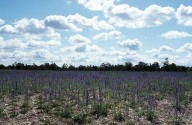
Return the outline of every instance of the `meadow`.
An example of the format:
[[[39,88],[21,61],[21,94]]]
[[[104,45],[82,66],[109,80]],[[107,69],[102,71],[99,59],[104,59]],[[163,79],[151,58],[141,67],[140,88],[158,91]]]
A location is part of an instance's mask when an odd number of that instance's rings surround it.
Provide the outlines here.
[[[0,73],[0,125],[17,125],[21,124],[38,125],[69,125],[73,124],[102,125],[151,125],[155,124],[160,125],[192,125],[192,72],[139,72],[117,71],[35,71],[13,70],[2,70]]]

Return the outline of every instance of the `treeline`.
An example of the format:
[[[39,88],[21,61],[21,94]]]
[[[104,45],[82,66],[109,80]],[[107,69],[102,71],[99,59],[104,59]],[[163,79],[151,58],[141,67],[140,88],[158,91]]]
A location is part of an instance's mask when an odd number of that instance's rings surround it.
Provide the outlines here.
[[[11,65],[5,66],[2,64],[0,64],[0,69],[3,70],[7,69],[10,70],[50,70],[73,71],[168,71],[179,72],[183,72],[192,71],[192,67],[183,66],[177,65],[174,63],[169,64],[168,58],[166,58],[161,67],[158,62],[155,62],[151,64],[143,62],[139,62],[138,64],[134,65],[130,62],[126,62],[123,64],[111,65],[113,64],[107,63],[102,63],[100,66],[90,65],[85,66],[81,65],[77,67],[76,67],[72,65],[63,64],[62,67],[57,66],[55,63],[47,63],[39,65],[34,64],[32,65],[31,65],[20,63],[15,62],[15,63]]]

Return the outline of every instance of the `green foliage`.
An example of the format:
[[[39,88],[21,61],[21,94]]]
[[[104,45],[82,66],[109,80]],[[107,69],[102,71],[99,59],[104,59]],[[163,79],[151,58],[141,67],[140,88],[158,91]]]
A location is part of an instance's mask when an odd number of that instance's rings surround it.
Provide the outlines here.
[[[10,114],[10,118],[16,117],[18,114],[16,111],[16,108],[17,104],[16,103],[17,99],[12,98],[12,101],[11,102],[13,107],[12,108]]]
[[[189,102],[192,102],[192,95],[190,95],[189,98]]]
[[[70,105],[66,105],[62,110],[61,115],[63,118],[67,118],[68,119],[72,117],[73,111],[72,106]]]
[[[52,101],[51,106],[51,107],[55,108],[53,107],[57,107],[60,106],[58,101]]]
[[[145,115],[146,115],[146,119],[151,122],[153,122],[156,116],[155,117],[155,113],[154,110],[146,110]]]
[[[130,106],[128,107],[135,109],[136,107],[136,101],[132,99],[131,100],[128,105]]]
[[[73,117],[74,122],[76,122],[80,124],[82,124],[86,123],[87,114],[82,112],[79,113]]]
[[[120,111],[119,112],[115,112],[114,119],[114,120],[119,121],[125,121],[125,119]]]
[[[43,125],[58,125],[54,123],[52,123],[48,120],[44,120],[42,119],[39,121],[43,122]]]
[[[41,95],[38,97],[39,102],[38,100],[37,106],[38,104],[38,109],[43,109],[43,99]]]
[[[93,112],[92,113],[93,115],[97,115],[99,118],[99,116],[103,116],[107,117],[108,113],[108,108],[111,107],[107,104],[95,104],[93,107]]]
[[[43,110],[43,111],[47,113],[50,112],[51,108],[50,110],[50,107],[48,103],[44,104],[42,104],[40,108],[39,106],[38,108]]]
[[[130,119],[127,123],[127,125],[134,125],[134,124]]]
[[[2,108],[0,106],[0,120],[1,118],[4,119],[6,118],[6,114],[4,113]]]
[[[173,123],[173,125],[185,125],[185,123],[182,119],[181,117],[177,117],[172,121]]]
[[[30,106],[29,108],[29,102],[27,101],[25,101],[21,107],[22,108],[21,112],[22,114],[26,114],[29,110]]]

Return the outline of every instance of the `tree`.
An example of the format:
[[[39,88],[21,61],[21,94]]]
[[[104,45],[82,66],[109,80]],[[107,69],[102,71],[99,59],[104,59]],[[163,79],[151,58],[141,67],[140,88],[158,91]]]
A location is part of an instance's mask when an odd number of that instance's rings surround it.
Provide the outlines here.
[[[5,69],[6,67],[2,64],[0,64],[0,69]]]
[[[166,57],[164,62],[163,63],[162,70],[165,71],[170,71],[169,62],[169,61],[168,57]]]
[[[136,66],[135,64],[135,70],[138,71],[149,71],[149,67],[147,63],[143,62],[139,62]]]
[[[70,67],[69,65],[68,70],[73,70],[71,71],[76,70],[76,67],[70,64]]]
[[[150,65],[150,71],[160,71],[160,66],[158,62],[154,62],[154,63]]]
[[[131,71],[133,66],[134,65],[130,62],[125,62],[124,67],[125,70],[127,71]]]

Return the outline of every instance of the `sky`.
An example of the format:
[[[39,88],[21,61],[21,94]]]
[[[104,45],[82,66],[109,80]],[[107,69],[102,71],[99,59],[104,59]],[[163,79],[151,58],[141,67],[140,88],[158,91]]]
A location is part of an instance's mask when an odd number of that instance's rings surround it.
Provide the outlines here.
[[[65,63],[77,66],[82,65],[100,65],[101,63],[122,64],[129,62],[136,64],[141,61],[148,63],[159,62],[161,65],[165,58],[169,58],[169,63],[175,63],[179,65],[192,66],[192,0],[5,0],[0,2],[0,64],[9,65],[15,62],[20,62],[26,64],[32,64],[55,63],[60,66]]]

